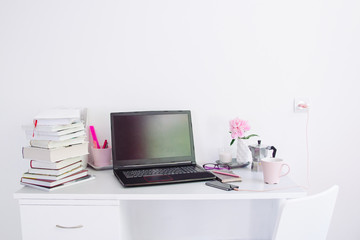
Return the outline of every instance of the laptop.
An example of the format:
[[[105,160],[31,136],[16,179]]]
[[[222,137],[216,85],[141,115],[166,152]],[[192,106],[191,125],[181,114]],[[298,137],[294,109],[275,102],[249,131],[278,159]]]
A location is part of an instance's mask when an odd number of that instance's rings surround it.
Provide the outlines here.
[[[143,112],[119,112],[110,114],[111,122],[112,153],[113,159],[113,172],[122,185],[126,187],[189,182],[198,181],[203,181],[215,179],[214,175],[196,164],[191,117],[191,111],[145,111]]]

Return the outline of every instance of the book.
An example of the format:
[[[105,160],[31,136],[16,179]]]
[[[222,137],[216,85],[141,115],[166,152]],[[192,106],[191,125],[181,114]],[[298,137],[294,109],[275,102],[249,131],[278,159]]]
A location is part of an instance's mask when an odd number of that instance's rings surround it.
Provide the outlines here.
[[[85,136],[85,132],[84,130],[80,130],[80,131],[75,132],[64,135],[56,136],[58,135],[43,135],[35,133],[34,132],[34,136],[32,132],[25,132],[26,134],[26,138],[30,140],[47,140],[58,141],[62,141],[77,137],[81,136]]]
[[[35,185],[49,187],[53,187],[66,183],[85,176],[88,175],[88,170],[80,170],[82,171],[73,174],[64,178],[57,180],[52,180],[38,179],[34,179],[26,178],[22,177],[21,180],[22,183],[26,183]]]
[[[82,166],[81,165],[73,169],[63,173],[57,175],[51,174],[42,174],[32,173],[28,172],[24,173],[22,177],[25,178],[35,179],[54,180],[59,180],[63,178],[67,177],[75,173],[79,172],[83,170]]]
[[[47,140],[30,140],[30,146],[34,147],[45,148],[53,148],[64,147],[77,144],[85,143],[85,136],[81,136],[73,138],[61,141]]]
[[[37,174],[56,175],[54,176],[60,175],[77,168],[82,166],[82,161],[81,161],[74,163],[70,165],[60,169],[48,169],[34,168],[30,168],[28,169],[28,173]]]
[[[23,147],[22,150],[22,154],[23,158],[27,159],[43,161],[54,162],[74,157],[86,155],[88,154],[88,144],[86,141],[86,143],[68,146],[69,147],[62,147],[50,149],[40,148],[28,146],[29,147]]]
[[[83,130],[84,130],[84,126],[82,124],[78,124],[81,125],[73,128],[70,128],[57,131],[47,131],[39,130],[37,126],[35,129],[31,126],[24,126],[23,129],[25,129],[25,133],[28,137],[28,135],[40,136],[61,136],[77,132]]]
[[[63,109],[59,108],[60,109],[51,109],[44,111],[40,113],[34,117],[34,122],[36,122],[36,125],[63,125],[75,123],[81,121],[81,109],[66,109],[68,108]]]
[[[70,158],[63,160],[55,162],[39,161],[35,160],[31,160],[30,163],[30,168],[45,169],[52,169],[57,170],[78,162],[82,161],[82,157],[73,157],[75,158]]]
[[[47,191],[52,191],[57,189],[61,189],[69,186],[76,185],[76,184],[86,182],[95,179],[95,176],[89,174],[81,178],[76,179],[72,181],[58,185],[54,187],[48,187],[35,185],[33,184],[20,182],[20,184],[26,186],[37,189]]]
[[[241,177],[235,174],[231,171],[221,170],[212,170],[211,172],[216,176],[218,180],[224,183],[233,182],[240,182],[242,181]]]
[[[83,126],[84,128],[84,124],[81,122],[76,122],[71,124],[53,125],[37,125],[36,128],[33,126],[35,125],[26,125],[21,127],[26,131],[27,130],[29,130],[34,131],[34,127],[35,129],[35,131],[47,132],[55,132],[64,130],[71,129]]]

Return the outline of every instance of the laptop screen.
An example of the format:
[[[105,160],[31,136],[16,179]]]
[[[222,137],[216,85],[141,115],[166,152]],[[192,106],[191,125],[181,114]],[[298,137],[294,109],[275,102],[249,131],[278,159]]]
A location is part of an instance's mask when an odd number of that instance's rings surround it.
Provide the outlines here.
[[[152,166],[177,163],[182,162],[195,162],[191,117],[190,111],[152,111],[150,112],[133,112],[111,113],[111,125],[113,156],[113,162],[114,168],[123,168],[141,166]]]

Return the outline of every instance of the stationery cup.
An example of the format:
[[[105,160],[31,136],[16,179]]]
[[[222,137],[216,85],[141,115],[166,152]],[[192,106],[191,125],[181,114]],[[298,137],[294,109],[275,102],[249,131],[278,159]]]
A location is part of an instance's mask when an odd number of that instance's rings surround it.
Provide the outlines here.
[[[261,165],[263,170],[264,182],[268,184],[278,184],[280,179],[280,177],[282,177],[286,175],[290,172],[290,168],[288,164],[284,163],[283,159],[277,158],[263,158],[265,159],[261,159]],[[283,174],[282,171],[283,166],[287,166],[288,169],[286,173]]]
[[[219,159],[221,163],[228,163],[232,162],[232,155],[231,148],[227,147],[223,147],[225,148],[219,148]]]
[[[103,167],[111,165],[112,152],[112,148],[110,147],[102,149],[92,148],[92,155],[93,165],[97,167]]]

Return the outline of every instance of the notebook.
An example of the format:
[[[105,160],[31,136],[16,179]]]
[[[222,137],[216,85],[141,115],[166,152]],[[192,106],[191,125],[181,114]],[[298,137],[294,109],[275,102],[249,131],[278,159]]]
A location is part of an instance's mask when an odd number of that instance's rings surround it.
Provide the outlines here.
[[[113,172],[122,185],[126,187],[187,182],[212,180],[216,177],[210,172],[205,170],[196,164],[191,117],[191,111],[146,111],[144,112],[119,112],[110,114],[113,162]]]

